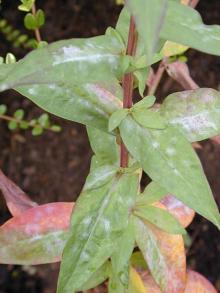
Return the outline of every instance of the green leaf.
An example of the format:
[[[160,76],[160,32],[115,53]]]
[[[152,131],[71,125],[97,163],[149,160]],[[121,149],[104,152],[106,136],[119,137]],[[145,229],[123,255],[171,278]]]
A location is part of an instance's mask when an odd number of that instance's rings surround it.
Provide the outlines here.
[[[103,165],[105,166],[98,167],[92,170],[89,174],[86,181],[84,188],[85,189],[87,190],[96,189],[106,184],[114,178],[118,170],[118,167],[110,165]]]
[[[130,222],[123,234],[118,241],[117,247],[111,258],[112,267],[112,271],[109,282],[109,293],[125,293],[128,288],[129,282],[130,258],[132,254],[133,250],[135,246],[135,239],[133,222],[131,220]]]
[[[16,121],[10,121],[8,124],[8,128],[11,130],[13,130],[17,129],[18,125]]]
[[[128,116],[123,121],[120,126],[120,134],[127,148],[133,157],[138,160],[146,173],[150,176],[153,181],[158,182],[167,192],[172,194],[188,206],[211,221],[217,226],[220,227],[220,220],[219,213],[207,180],[204,173],[200,162],[190,143],[177,130],[170,126],[163,130],[146,129],[137,124],[132,118]]]
[[[169,95],[164,101],[160,109],[161,115],[163,115],[168,122],[175,127],[177,127],[186,137],[190,142],[200,141],[219,134],[220,132],[220,92],[213,89],[206,88],[203,88],[190,91],[185,91]]]
[[[24,22],[25,27],[30,30],[34,30],[38,27],[36,17],[31,13],[29,13],[25,15]]]
[[[33,85],[45,87],[53,84],[66,86],[64,85],[85,84],[99,82],[108,82],[115,80],[115,76],[121,78],[123,73],[120,66],[124,47],[116,37],[105,35],[86,39],[73,39],[55,42],[45,47],[33,51],[25,57],[12,66],[8,65],[1,65],[0,72],[0,87],[1,91],[12,88],[17,88],[20,86],[26,86],[27,89],[32,89]],[[9,67],[10,74],[4,74],[5,67]]]
[[[44,25],[45,21],[45,15],[43,10],[39,9],[38,9],[36,13],[36,17],[35,15],[37,26],[38,28]]]
[[[151,60],[153,55],[157,50],[160,31],[163,25],[167,9],[168,0],[126,0],[127,7],[131,13],[134,17],[139,35],[142,40],[144,44],[145,50],[146,55],[148,60]]]
[[[47,113],[43,113],[38,119],[39,124],[44,128],[48,128],[50,126],[50,122],[49,115]]]
[[[0,106],[0,115],[4,115],[7,111],[7,106],[3,104],[1,105]]]
[[[16,57],[11,53],[7,53],[5,60],[5,63],[8,64],[12,64],[16,62]]]
[[[39,125],[38,125],[34,127],[32,131],[32,135],[34,136],[38,136],[42,134],[43,132],[43,128]]]
[[[25,12],[29,12],[30,11],[32,7],[35,2],[35,0],[21,0],[22,4],[18,6],[18,9]]]
[[[20,128],[25,130],[29,128],[29,123],[26,121],[21,121],[19,124],[19,126]]]
[[[149,68],[145,68],[137,70],[134,73],[135,76],[137,80],[138,84],[138,88],[140,96],[143,97],[146,86],[147,76],[148,78],[149,72]],[[146,67],[146,64],[145,65]]]
[[[143,193],[141,194],[140,195],[137,200],[137,205],[146,205],[154,203],[158,201],[167,195],[167,191],[157,183],[153,181],[147,185]]]
[[[109,276],[111,272],[111,266],[109,261],[107,261],[94,273],[92,275],[88,281],[80,288],[80,291],[85,291],[96,287],[100,284],[104,282]]]
[[[91,147],[95,155],[93,162],[93,166],[96,166],[108,164],[119,166],[119,146],[116,141],[116,136],[113,135],[102,131],[92,127],[87,127],[87,131]]]
[[[21,120],[23,119],[24,115],[25,114],[23,109],[19,109],[17,110],[16,110],[13,116],[18,119]]]
[[[165,210],[161,208],[148,205],[145,206],[137,207],[135,208],[134,214],[148,221],[164,231],[168,233],[175,234],[186,234],[185,230],[175,217]]]
[[[147,96],[145,97],[140,101],[138,103],[134,104],[133,109],[137,110],[141,109],[145,109],[149,108],[154,105],[154,104],[156,100],[157,99],[153,96]]]
[[[61,126],[57,125],[53,125],[50,127],[50,131],[51,130],[54,132],[60,132],[62,130]]]
[[[123,109],[120,109],[116,111],[110,116],[108,130],[111,132],[112,131],[119,126],[122,121],[128,114],[128,111],[129,110],[121,108]]]
[[[81,87],[77,86],[71,86],[51,84],[47,85],[33,85],[31,88],[27,87],[21,87],[17,89],[22,95],[26,96],[40,107],[46,111],[52,113],[57,116],[64,118],[68,120],[74,121],[98,128],[107,131],[108,129],[108,120],[111,114],[121,106],[121,102],[110,92],[106,90],[105,85],[90,84],[82,85]]]
[[[72,223],[70,231],[70,237],[64,251],[58,285],[58,292],[66,293],[73,292],[82,287],[96,270],[111,256],[115,249],[117,241],[128,225],[130,209],[134,204],[138,186],[138,174],[124,174],[116,177],[108,183],[100,188],[89,190],[84,189],[77,202],[72,219]]]
[[[202,19],[200,15],[197,11],[190,7],[173,1],[169,1],[168,5],[168,9],[166,18],[160,34],[161,38],[185,45],[203,52],[216,55],[220,55],[220,26],[216,25],[207,25],[203,24]]]
[[[160,112],[156,112],[155,110],[150,110],[138,108],[134,108],[131,113],[132,113],[133,118],[141,125],[147,128],[158,129],[164,129],[166,126],[165,120],[160,114]]]

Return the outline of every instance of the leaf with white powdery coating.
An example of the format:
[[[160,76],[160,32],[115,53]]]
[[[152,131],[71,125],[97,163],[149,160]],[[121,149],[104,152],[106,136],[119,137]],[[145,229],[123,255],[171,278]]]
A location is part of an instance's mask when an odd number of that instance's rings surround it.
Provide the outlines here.
[[[204,173],[200,162],[195,152],[190,144],[181,133],[180,133],[174,128],[170,126],[163,130],[156,130],[143,128],[130,117],[129,116],[120,124],[120,133],[127,148],[133,157],[138,160],[146,173],[156,182],[160,182],[160,185],[167,190],[167,193],[174,194],[178,199],[197,212],[211,221],[218,227],[220,227],[220,216],[209,185]]]
[[[134,203],[138,188],[138,174],[123,174],[116,177],[108,183],[100,188],[89,190],[84,190],[78,199],[72,220],[71,235],[67,244],[64,250],[63,260],[60,273],[58,285],[58,292],[67,293],[72,292],[80,288],[91,276],[112,254],[115,248],[116,241],[121,235],[122,231],[124,231],[128,224],[130,210]]]
[[[99,128],[108,131],[108,120],[111,114],[123,105],[115,95],[120,98],[119,87],[116,77],[121,78],[122,72],[120,68],[120,64],[122,56],[123,47],[120,41],[116,37],[104,36],[99,37],[87,39],[78,39],[56,42],[44,48],[36,50],[30,53],[24,58],[15,64],[4,64],[0,66],[0,91],[13,88],[45,110],[60,117]],[[96,70],[98,66],[99,70]]]
[[[184,246],[182,236],[178,235],[173,235],[163,232],[152,225],[145,222],[135,217],[135,226],[136,240],[137,244],[141,251],[154,278],[164,293],[176,293],[183,292],[185,287],[186,269],[186,264]]]
[[[71,213],[74,205],[73,203],[52,203],[39,206],[29,209],[21,214],[12,218],[0,227],[0,263],[7,264],[32,265],[56,262],[61,261],[62,252],[68,238],[68,230],[70,222]]]
[[[219,134],[220,132],[220,93],[214,89],[208,88],[201,88],[194,90],[186,91],[174,93],[168,96],[164,101],[160,109],[161,115],[163,115],[169,123],[178,128],[186,137],[190,142],[193,142],[203,140]]]

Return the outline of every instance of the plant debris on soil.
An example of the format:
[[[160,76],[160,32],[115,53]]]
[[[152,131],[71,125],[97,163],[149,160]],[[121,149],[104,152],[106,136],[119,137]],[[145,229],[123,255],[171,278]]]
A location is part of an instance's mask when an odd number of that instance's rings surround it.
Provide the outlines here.
[[[0,167],[8,177],[14,181],[38,203],[44,203],[56,201],[74,201],[79,194],[88,173],[90,160],[92,153],[89,146],[85,128],[81,125],[51,116],[54,122],[62,126],[62,133],[45,132],[42,136],[33,137],[29,131],[9,131],[5,122],[0,120]],[[46,1],[38,0],[36,5],[46,12],[46,24],[41,31],[44,40],[51,42],[63,39],[79,37],[87,37],[102,34],[108,26],[115,24],[121,8],[115,5],[114,1],[107,1],[99,0],[95,1],[85,0]],[[220,235],[216,228],[210,223],[198,215],[188,230],[191,237],[191,244],[188,251],[188,266],[206,276],[220,291]],[[30,267],[5,265],[0,265],[0,293],[41,293],[50,293],[55,292],[59,264]],[[192,77],[202,87],[210,87],[220,89],[219,77],[220,65],[220,58],[200,53],[190,49],[187,55]],[[220,205],[220,145],[207,141],[203,141],[198,153],[218,204]],[[0,95],[0,103],[6,103],[11,113],[19,108],[25,109],[27,117],[31,119],[43,112],[31,102],[12,91],[8,91]],[[23,13],[17,10],[18,1],[2,1],[1,18],[5,18],[8,22],[21,31],[26,33],[23,24]],[[202,15],[204,22],[208,24],[220,24],[220,4],[218,0],[203,1],[198,5],[198,9]],[[0,55],[4,57],[7,52],[13,52],[18,58],[22,58],[28,51],[21,48],[15,48],[0,34],[1,47]],[[172,92],[182,90],[175,82],[165,77],[162,81],[160,89],[157,94],[160,99]],[[2,197],[0,203],[0,219],[2,223],[10,217]],[[105,292],[104,286],[92,292]]]

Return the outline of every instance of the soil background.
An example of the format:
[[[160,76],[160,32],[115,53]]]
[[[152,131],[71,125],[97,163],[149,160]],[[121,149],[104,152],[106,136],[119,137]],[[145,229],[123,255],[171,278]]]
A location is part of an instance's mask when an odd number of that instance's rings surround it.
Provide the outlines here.
[[[19,131],[13,132],[9,131],[5,122],[0,121],[0,167],[8,177],[14,181],[36,201],[41,204],[56,201],[74,201],[79,194],[88,173],[90,160],[92,153],[89,146],[85,128],[78,124],[59,119],[51,115],[51,119],[62,127],[62,133],[45,132],[41,137],[33,137],[29,131]],[[46,24],[41,31],[44,40],[49,42],[76,37],[87,37],[102,34],[109,25],[114,26],[121,8],[116,6],[114,1],[92,0],[63,0],[45,1],[37,0],[37,7],[43,9],[46,14]],[[197,216],[188,230],[192,239],[192,243],[188,253],[188,266],[204,275],[220,290],[220,235],[216,228],[202,217]],[[59,264],[32,267],[27,267],[0,265],[0,293],[50,293],[55,292]],[[219,77],[220,73],[220,58],[191,50],[187,53],[188,61],[192,76],[201,87],[210,87],[220,89]],[[210,141],[204,141],[198,152],[217,202],[220,204],[220,146]],[[40,115],[42,111],[31,102],[11,91],[8,91],[0,95],[0,102],[8,105],[9,113],[13,113],[16,109],[21,108],[25,109],[27,118],[31,119]],[[18,1],[11,1],[3,0],[1,6],[1,18],[7,19],[10,24],[26,33],[23,24],[23,13],[17,11]],[[206,24],[220,24],[220,0],[201,0],[197,8],[200,12]],[[26,49],[14,49],[11,44],[5,40],[4,35],[0,33],[0,55],[4,57],[7,52],[13,52],[19,59],[27,53]],[[162,99],[172,92],[182,90],[176,83],[165,77],[157,94]],[[4,223],[10,216],[1,197],[0,202],[0,221]]]

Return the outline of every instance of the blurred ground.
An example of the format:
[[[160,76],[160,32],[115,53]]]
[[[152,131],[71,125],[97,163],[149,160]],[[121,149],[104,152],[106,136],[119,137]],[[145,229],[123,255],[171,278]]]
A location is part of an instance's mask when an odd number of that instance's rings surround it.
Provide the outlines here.
[[[39,137],[33,137],[29,131],[12,133],[7,128],[6,124],[0,120],[0,168],[39,203],[43,203],[55,201],[71,201],[76,199],[80,191],[88,171],[91,154],[84,127],[75,123],[69,122],[53,117],[54,121],[63,127],[63,131],[59,134],[47,132]],[[66,0],[60,1],[56,0],[44,1],[37,0],[37,8],[43,8],[46,13],[47,19],[46,24],[42,31],[43,38],[49,42],[72,37],[86,37],[103,33],[106,27],[115,24],[120,8],[114,5],[114,1]],[[189,230],[193,242],[188,254],[188,262],[190,267],[202,273],[220,290],[220,238],[217,229],[207,221],[198,216],[194,221]],[[0,293],[50,293],[55,292],[58,264],[45,266],[26,268],[16,266],[0,266]],[[201,87],[208,87],[219,88],[220,58],[203,54],[190,50],[188,54],[190,68],[193,77]],[[208,141],[202,143],[203,148],[198,152],[217,201],[220,205],[220,145],[215,145]],[[18,96],[13,92],[9,91],[1,95],[0,103],[6,103],[11,113],[19,107],[26,109],[28,118],[34,118],[42,112],[37,107],[27,100]],[[220,2],[216,0],[202,0],[198,7],[206,24],[220,24]],[[18,1],[3,1],[1,13],[1,17],[5,18],[12,24],[23,31],[22,16],[16,9]],[[27,52],[22,49],[15,49],[5,41],[4,36],[0,35],[0,55],[4,56],[6,52],[12,52],[19,57],[24,56]],[[165,76],[157,96],[164,97],[171,92],[181,90],[176,83],[169,81]],[[1,221],[7,220],[9,215],[1,198],[0,205]]]

